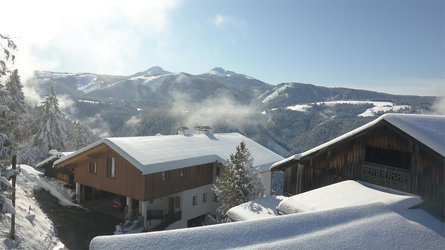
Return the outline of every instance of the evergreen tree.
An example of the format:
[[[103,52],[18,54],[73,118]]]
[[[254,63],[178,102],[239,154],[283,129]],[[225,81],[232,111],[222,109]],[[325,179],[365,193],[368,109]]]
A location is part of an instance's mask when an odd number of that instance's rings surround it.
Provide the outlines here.
[[[9,94],[4,85],[4,80],[11,72],[10,68],[14,61],[14,56],[12,52],[16,49],[16,46],[11,39],[0,34],[0,47],[3,51],[0,51],[0,213],[15,213],[15,209],[12,205],[10,194],[8,192],[12,188],[9,182],[10,178],[18,173],[14,170],[12,171],[5,166],[10,164],[11,155],[15,150],[16,143],[7,136],[12,134],[11,129],[12,125],[11,124],[12,112],[8,105],[10,98]]]
[[[79,124],[68,119],[64,113],[60,110],[58,98],[57,97],[53,86],[50,94],[46,96],[44,101],[30,113],[32,118],[30,123],[33,124],[27,129],[33,135],[31,141],[23,147],[20,153],[20,161],[32,165],[37,163],[47,157],[50,150],[55,149],[59,151],[71,151],[76,150],[93,142],[95,138],[87,128]]]
[[[220,204],[217,210],[218,214],[218,221],[226,221],[226,213],[230,208],[262,196],[264,192],[261,175],[257,169],[253,167],[253,159],[244,142],[241,142],[239,146],[237,146],[235,154],[231,154],[227,164],[224,165],[224,170],[221,178],[217,178],[216,183],[212,188],[216,195]]]
[[[52,149],[62,150],[65,149],[65,142],[67,142],[68,136],[68,132],[66,124],[66,119],[64,114],[60,111],[59,106],[59,102],[55,93],[54,87],[52,87],[51,92],[45,99],[38,108],[37,114],[38,112],[39,116],[37,119],[37,130],[32,142],[32,145],[38,148],[41,156],[39,158],[43,157]]]
[[[23,90],[23,86],[21,83],[17,68],[16,70],[13,70],[9,77],[9,78],[6,82],[5,88],[8,93],[9,97],[9,105],[8,105],[11,110],[18,113],[19,112],[23,112],[25,108],[24,95]]]

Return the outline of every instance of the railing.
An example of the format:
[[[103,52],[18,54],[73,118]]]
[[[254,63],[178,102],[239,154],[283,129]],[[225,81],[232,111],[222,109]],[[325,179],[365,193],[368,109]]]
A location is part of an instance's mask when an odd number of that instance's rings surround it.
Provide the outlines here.
[[[164,217],[163,210],[161,209],[155,209],[151,210],[148,210],[147,213],[147,219],[150,220],[160,219],[164,219]]]
[[[392,167],[371,163],[363,162],[361,165],[361,179],[367,182],[373,183],[374,184],[396,189],[401,191],[405,191],[409,192],[410,186],[410,174],[409,170]]]
[[[177,212],[172,214],[166,217],[166,218],[162,223],[155,227],[148,231],[159,231],[163,230],[173,223],[181,219],[182,215],[181,211],[179,211]]]

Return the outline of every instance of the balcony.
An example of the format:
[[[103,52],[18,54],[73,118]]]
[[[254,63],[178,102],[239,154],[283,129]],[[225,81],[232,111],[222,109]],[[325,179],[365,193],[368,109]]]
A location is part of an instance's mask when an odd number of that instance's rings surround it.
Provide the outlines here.
[[[402,191],[409,192],[410,190],[410,170],[406,169],[397,168],[373,163],[363,162],[361,165],[361,174],[360,179],[367,182],[378,185]]]

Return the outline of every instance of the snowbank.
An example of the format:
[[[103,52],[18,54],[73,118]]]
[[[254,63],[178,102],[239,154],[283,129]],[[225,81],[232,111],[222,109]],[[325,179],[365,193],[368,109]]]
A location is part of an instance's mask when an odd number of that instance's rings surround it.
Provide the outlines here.
[[[293,249],[297,246],[301,249],[361,249],[365,248],[380,249],[445,249],[445,238],[420,224],[408,220],[387,208],[384,203],[373,203],[366,205],[321,211],[280,216],[270,218],[194,228],[128,235],[110,236],[100,236],[93,239],[90,244],[90,249],[145,249],[149,247],[157,249],[219,249],[238,248],[255,249],[259,248],[280,249]]]
[[[235,221],[253,220],[256,219],[266,218],[278,215],[276,208],[280,202],[287,198],[283,196],[268,196],[257,199],[241,204],[228,210],[227,215],[230,218]]]
[[[24,177],[20,180],[22,181],[21,185],[25,187],[25,188],[29,190],[38,189],[42,188],[50,192],[54,197],[58,198],[60,204],[66,206],[74,206],[81,207],[81,206],[72,202],[71,199],[72,196],[71,191],[65,188],[56,181],[51,180],[44,177],[40,177],[40,175],[44,175],[42,173],[29,166],[21,165],[22,169],[22,174],[20,174]]]
[[[51,249],[57,246],[63,245],[56,236],[56,233],[52,223],[39,207],[33,196],[33,189],[39,187],[44,181],[40,180],[39,174],[42,174],[29,166],[24,165],[20,165],[21,169],[21,173],[17,176],[16,193],[16,222],[15,233],[16,237],[15,241],[10,240],[8,237],[10,229],[10,222],[11,218],[10,214],[4,216],[0,221],[0,233],[3,239],[0,244],[0,249]]]
[[[293,196],[284,200],[279,204],[277,209],[282,213],[286,214],[315,211],[320,211],[346,207],[365,205],[371,203],[380,202],[390,207],[401,208],[407,209],[423,202],[421,198],[415,195],[409,194],[405,194],[400,192],[394,193],[384,192],[381,187],[366,184],[368,187],[361,183],[349,180],[323,187]],[[384,190],[388,191],[389,189]]]

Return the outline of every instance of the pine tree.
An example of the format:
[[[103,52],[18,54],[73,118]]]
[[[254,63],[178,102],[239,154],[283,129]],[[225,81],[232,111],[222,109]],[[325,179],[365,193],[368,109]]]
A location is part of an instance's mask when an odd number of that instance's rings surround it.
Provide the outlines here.
[[[15,58],[12,52],[16,50],[16,46],[10,38],[0,34],[0,112],[0,213],[15,213],[15,210],[13,206],[8,192],[12,188],[9,179],[18,173],[14,170],[12,171],[5,166],[10,165],[11,154],[15,152],[16,142],[7,137],[12,135],[11,128],[12,127],[11,120],[13,111],[7,106],[10,99],[9,93],[4,85],[4,79],[7,79],[11,71],[11,67],[13,64]]]
[[[8,105],[11,110],[18,113],[19,112],[23,112],[25,109],[24,95],[23,90],[23,86],[21,83],[19,74],[17,69],[14,69],[10,75],[8,80],[6,81],[5,88],[8,93],[9,97],[9,103]]]
[[[51,149],[64,150],[68,137],[68,130],[66,124],[66,119],[64,114],[60,111],[59,106],[59,102],[55,93],[54,87],[52,87],[51,92],[45,99],[38,108],[37,112],[38,116],[36,123],[37,129],[32,141],[32,145],[36,148],[38,152],[38,156],[34,156],[41,159],[46,156],[46,155]]]
[[[60,151],[71,151],[76,150],[93,142],[95,138],[87,128],[79,124],[68,119],[64,113],[60,110],[58,98],[57,98],[54,87],[52,87],[51,92],[40,105],[30,112],[31,116],[32,124],[28,129],[33,135],[29,143],[23,147],[20,153],[20,161],[33,165],[48,157],[48,152],[53,149]]]
[[[216,184],[212,187],[220,203],[220,205],[217,210],[218,214],[218,221],[226,221],[226,213],[230,208],[262,196],[264,192],[261,175],[257,169],[253,167],[253,159],[244,142],[241,142],[239,146],[237,146],[235,154],[231,154],[227,164],[224,165],[224,170],[221,178],[217,177]]]

